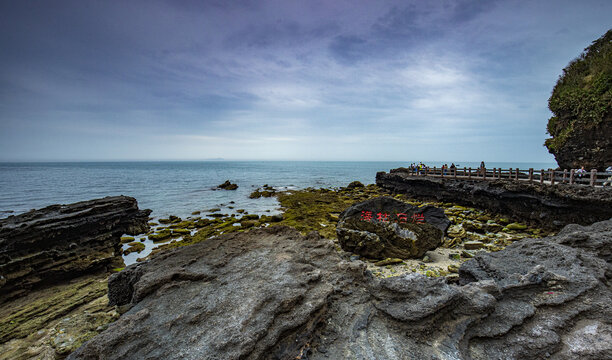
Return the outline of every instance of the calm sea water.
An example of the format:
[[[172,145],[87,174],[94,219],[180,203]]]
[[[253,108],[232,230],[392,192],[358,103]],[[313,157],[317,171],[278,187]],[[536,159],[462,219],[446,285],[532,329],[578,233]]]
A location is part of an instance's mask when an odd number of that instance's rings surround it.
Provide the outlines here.
[[[355,179],[365,184],[374,183],[376,172],[403,166],[409,166],[411,162],[297,162],[274,161],[250,162],[232,161],[190,161],[186,162],[84,162],[62,163],[0,163],[0,218],[57,203],[64,204],[112,195],[127,195],[137,198],[140,208],[151,208],[155,217],[164,217],[171,215],[186,217],[194,211],[220,207],[225,214],[242,208],[252,213],[263,214],[267,209],[273,213],[278,211],[278,204],[274,198],[249,199],[248,195],[255,189],[265,184],[279,188],[334,187],[345,186]],[[548,163],[487,163],[487,167],[554,168],[556,164]],[[212,190],[226,180],[239,184],[237,191]],[[458,165],[477,167],[479,163],[464,162]],[[429,166],[441,166],[441,162],[428,162]]]

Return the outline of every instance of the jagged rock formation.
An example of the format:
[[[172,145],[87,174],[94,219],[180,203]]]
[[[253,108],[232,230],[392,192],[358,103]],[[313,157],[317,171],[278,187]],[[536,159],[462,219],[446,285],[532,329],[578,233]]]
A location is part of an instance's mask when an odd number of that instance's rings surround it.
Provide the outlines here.
[[[398,258],[402,259],[422,257],[427,251],[432,250],[440,245],[449,226],[450,222],[442,209],[431,206],[427,206],[420,208],[389,197],[378,197],[353,205],[341,213],[336,229],[339,242],[344,250],[373,259]]]
[[[510,217],[518,221],[527,222],[549,229],[558,229],[567,224],[587,224],[612,218],[612,193],[610,189],[582,186],[557,185],[551,186],[523,181],[513,181],[499,180],[495,181],[463,180],[447,178],[443,179],[418,176],[410,176],[396,168],[388,173],[380,172],[376,174],[376,184],[381,187],[392,192],[405,194],[416,199],[452,202],[489,210],[494,213]]]
[[[231,190],[235,190],[239,187],[237,186],[239,185],[231,183],[229,180],[226,180],[225,182],[217,186],[217,189]]]
[[[552,137],[544,142],[550,153],[554,154],[558,164],[562,169],[579,168],[584,165],[586,169],[596,169],[602,171],[612,164],[612,30],[608,30],[606,34],[592,43],[578,58],[574,60],[565,68],[556,85],[549,100],[549,107],[553,114],[547,125],[547,131]]]
[[[120,253],[120,237],[124,234],[136,234],[148,231],[147,221],[151,210],[139,210],[135,198],[123,196],[116,196],[64,205],[55,205],[0,220],[0,302],[25,294],[34,287],[76,277],[84,274],[106,269]]]
[[[586,227],[568,226],[556,237],[520,241],[499,252],[479,255],[460,267],[460,285],[447,284],[443,278],[428,278],[418,274],[382,279],[372,278],[361,261],[348,262],[334,248],[334,243],[313,233],[304,237],[292,228],[276,227],[226,235],[162,254],[145,263],[132,265],[109,279],[109,298],[112,303],[131,308],[118,321],[70,355],[69,359],[444,359],[524,359],[528,358],[599,359],[612,357],[612,317],[610,279],[612,275],[609,250],[612,243],[612,219]]]

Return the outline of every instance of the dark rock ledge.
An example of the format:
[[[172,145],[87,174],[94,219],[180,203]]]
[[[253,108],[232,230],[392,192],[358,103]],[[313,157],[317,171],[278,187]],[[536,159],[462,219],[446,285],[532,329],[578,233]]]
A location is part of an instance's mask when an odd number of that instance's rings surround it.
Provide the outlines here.
[[[597,188],[586,186],[560,184],[552,186],[520,181],[497,180],[493,181],[446,179],[418,176],[410,176],[399,169],[393,169],[388,173],[382,172],[376,173],[376,184],[390,192],[405,194],[412,198],[422,200],[432,200],[456,203],[488,210],[494,213],[510,217],[518,221],[531,223],[547,229],[559,229],[566,224],[580,224],[585,225],[612,218],[612,191],[608,188]]]
[[[612,358],[611,255],[612,219],[587,226],[569,225],[554,237],[518,241],[499,252],[478,255],[459,268],[460,285],[447,284],[444,278],[429,278],[418,274],[382,279],[371,277],[361,261],[347,262],[337,251],[333,242],[320,238],[315,232],[304,237],[290,227],[276,227],[226,235],[160,254],[148,262],[132,265],[109,279],[109,298],[112,303],[130,308],[118,321],[70,355],[70,359],[371,359],[590,359]]]
[[[54,205],[0,220],[0,303],[15,297],[24,295],[33,288],[75,278],[84,274],[105,270],[116,260],[122,261],[120,257],[120,236],[124,234],[136,234],[148,231],[147,221],[151,210],[139,210],[136,199],[126,196],[116,196],[64,205]]]

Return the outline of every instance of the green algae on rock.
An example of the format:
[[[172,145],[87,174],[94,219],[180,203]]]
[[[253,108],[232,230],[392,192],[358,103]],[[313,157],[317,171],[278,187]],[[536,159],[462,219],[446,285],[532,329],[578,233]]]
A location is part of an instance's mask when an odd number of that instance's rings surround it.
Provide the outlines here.
[[[585,167],[591,169],[603,170],[612,163],[612,94],[612,30],[608,30],[604,35],[588,46],[580,56],[572,61],[565,67],[554,88],[548,104],[553,116],[548,120],[547,131],[552,137],[545,141],[545,145],[555,157],[560,167],[566,169]]]
[[[145,250],[145,244],[144,244],[141,242],[132,242],[128,244],[129,246],[130,247],[123,251],[123,254],[126,255],[131,254],[129,253],[135,252],[139,253],[144,250]]]
[[[123,244],[131,242],[135,240],[135,238],[131,236],[122,236],[120,239],[121,244]]]
[[[49,359],[61,358],[75,350],[85,342],[102,331],[107,324],[117,319],[118,315],[113,308],[108,306],[107,291],[107,278],[105,274],[86,276],[72,280],[71,282],[32,292],[26,296],[5,304],[0,309],[0,359],[51,358]]]

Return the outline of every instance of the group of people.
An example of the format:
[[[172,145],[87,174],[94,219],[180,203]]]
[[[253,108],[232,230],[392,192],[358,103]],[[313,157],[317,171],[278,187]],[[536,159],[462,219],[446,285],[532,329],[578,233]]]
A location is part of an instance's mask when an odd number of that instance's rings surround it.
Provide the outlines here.
[[[606,168],[605,171],[608,174],[605,176],[609,176],[603,184],[603,186],[612,186],[612,165]],[[579,169],[575,169],[574,171],[576,175],[578,178],[582,178],[584,176],[588,173],[584,166],[583,166]]]
[[[412,163],[409,167],[410,171],[413,173],[418,175],[425,174],[430,168],[429,166],[421,162],[417,163]],[[448,164],[444,164],[441,168],[445,176],[447,174],[449,170],[452,172],[455,168],[456,170],[456,166],[453,162],[449,168]]]

